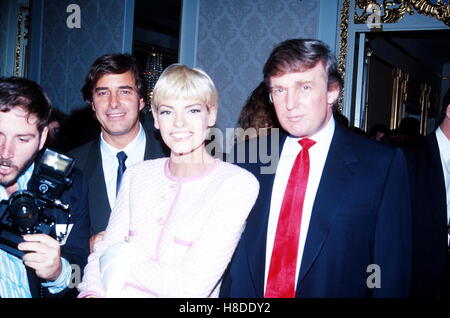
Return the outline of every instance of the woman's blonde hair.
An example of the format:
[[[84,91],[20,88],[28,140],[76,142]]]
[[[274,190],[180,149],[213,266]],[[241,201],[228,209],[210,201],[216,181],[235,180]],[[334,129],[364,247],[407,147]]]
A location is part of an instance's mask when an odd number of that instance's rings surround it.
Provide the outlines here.
[[[172,64],[166,68],[159,78],[154,88],[151,103],[153,109],[157,108],[165,98],[174,98],[191,99],[206,104],[208,108],[218,106],[218,96],[216,88],[212,80],[208,74],[202,70],[197,68],[190,68],[181,64]]]

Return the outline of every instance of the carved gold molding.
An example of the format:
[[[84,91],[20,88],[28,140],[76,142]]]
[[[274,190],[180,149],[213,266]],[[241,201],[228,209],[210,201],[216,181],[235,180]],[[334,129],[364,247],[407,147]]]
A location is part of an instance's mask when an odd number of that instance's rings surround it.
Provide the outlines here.
[[[393,88],[392,97],[390,123],[390,130],[397,129],[403,116],[403,105],[407,98],[407,87],[409,79],[409,74],[405,72],[398,68],[393,70]]]
[[[356,8],[363,9],[363,13],[359,16],[355,9],[355,23],[360,24],[366,23],[374,13],[374,8],[380,8],[380,23],[395,23],[401,20],[406,14],[413,15],[415,11],[420,14],[433,17],[441,21],[448,26],[450,26],[450,4],[443,3],[442,0],[436,0],[436,3],[432,3],[428,0],[397,0],[389,1],[383,0],[382,4],[378,3],[378,0],[356,0]]]
[[[428,113],[429,110],[431,105],[430,99],[432,90],[431,86],[427,84],[421,84],[420,91],[421,89],[420,100],[421,107],[420,126],[420,132],[422,135],[426,135],[427,131]]]
[[[343,85],[344,86],[345,71],[346,66],[347,44],[348,38],[348,34],[349,14],[350,0],[344,0],[342,9],[341,13],[340,30],[340,48],[338,64],[338,70],[341,76]],[[338,101],[338,108],[339,112],[342,112],[343,108],[344,91],[344,87],[343,87],[342,87]]]
[[[17,27],[16,42],[15,51],[14,72],[14,76],[23,76],[23,71],[22,67],[25,56],[24,51],[27,39],[28,39],[29,19],[29,7],[20,7],[18,17]]]
[[[404,105],[408,98],[408,87],[410,80],[410,75],[398,68],[394,68],[393,71],[393,85],[391,109],[390,123],[389,128],[393,130],[398,128],[401,121],[404,116],[405,109],[403,109]],[[428,114],[431,107],[431,100],[432,86],[423,82],[420,86],[420,93],[419,102],[421,106],[420,119],[420,133],[425,136],[427,132],[427,126],[429,114]]]

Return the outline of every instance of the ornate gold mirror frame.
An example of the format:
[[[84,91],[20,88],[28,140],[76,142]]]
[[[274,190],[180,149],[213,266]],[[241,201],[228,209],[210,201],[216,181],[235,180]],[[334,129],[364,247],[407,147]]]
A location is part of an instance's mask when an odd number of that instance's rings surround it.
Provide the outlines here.
[[[450,3],[446,4],[441,0],[429,1],[431,0],[395,0],[391,1],[383,0],[355,0],[354,24],[367,24],[374,12],[374,8],[379,9],[379,23],[397,23],[407,15],[412,15],[416,12],[419,14],[433,17],[450,27]],[[406,88],[410,75],[398,69],[393,73],[394,79],[391,116],[390,123],[391,129],[397,128],[402,118],[403,104],[406,99]],[[348,35],[350,0],[344,0],[341,11],[340,34],[340,49],[338,65],[338,69],[342,77],[345,78],[346,59],[348,43]],[[425,135],[427,129],[428,111],[431,106],[430,98],[431,88],[428,84],[422,84],[420,101],[421,105],[420,132]],[[343,89],[338,104],[339,111],[342,111],[343,99]],[[362,9],[362,14],[358,14]]]
[[[25,66],[26,50],[28,38],[29,30],[29,7],[20,7],[18,14],[17,26],[16,41],[14,59],[14,73],[13,71],[14,76],[25,76]]]
[[[381,23],[395,23],[399,21],[404,17],[407,12],[410,16],[414,14],[414,10],[420,14],[433,17],[441,21],[448,26],[450,26],[450,5],[442,2],[442,0],[436,0],[435,3],[428,0],[399,0],[389,1],[383,0],[383,3],[378,3],[380,0],[355,0],[356,8],[363,9],[363,12],[359,17],[355,11],[355,23],[360,24],[365,23],[373,13],[373,8],[375,4],[384,14],[380,15]]]

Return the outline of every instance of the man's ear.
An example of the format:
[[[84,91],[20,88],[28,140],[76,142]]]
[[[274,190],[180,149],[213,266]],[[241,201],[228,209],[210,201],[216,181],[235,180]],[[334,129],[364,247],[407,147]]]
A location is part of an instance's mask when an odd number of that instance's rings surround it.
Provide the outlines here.
[[[139,103],[139,110],[142,110],[145,106],[145,102],[143,98],[140,98]]]
[[[340,86],[337,81],[328,87],[327,97],[327,101],[328,105],[333,105],[338,98],[339,96],[340,90]]]
[[[45,126],[40,134],[39,149],[40,151],[43,148],[47,139],[48,133],[48,126]]]

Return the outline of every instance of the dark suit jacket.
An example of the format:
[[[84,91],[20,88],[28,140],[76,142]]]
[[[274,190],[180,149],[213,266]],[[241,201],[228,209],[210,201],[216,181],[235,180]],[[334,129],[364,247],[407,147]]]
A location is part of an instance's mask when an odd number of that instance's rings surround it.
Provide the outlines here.
[[[412,291],[414,297],[450,297],[450,264],[447,249],[447,212],[445,182],[436,134],[433,133],[405,147],[405,151],[410,177],[412,205],[413,245],[413,270]]]
[[[106,184],[103,172],[100,145],[100,137],[70,151],[69,155],[75,159],[75,165],[82,170],[88,181],[89,191],[88,197],[89,205],[91,228],[91,235],[96,234],[106,229],[111,211],[111,208],[108,200]],[[146,136],[146,146],[144,156],[144,160],[160,158],[168,154],[166,146],[155,136],[155,132],[149,131],[144,129]]]
[[[296,290],[296,297],[408,297],[410,286],[411,240],[410,209],[406,163],[402,152],[353,133],[336,123],[336,126],[314,203]],[[264,291],[266,242],[271,193],[275,174],[260,174],[261,162],[239,164],[256,175],[260,183],[260,190],[258,198],[248,218],[246,228],[223,280],[220,297],[264,297]],[[367,271],[369,264],[377,264],[381,270],[380,277],[381,288],[368,289],[366,281],[376,282],[371,275],[374,270]],[[280,141],[280,145],[284,144],[285,134]],[[267,140],[270,149],[274,147]]]

